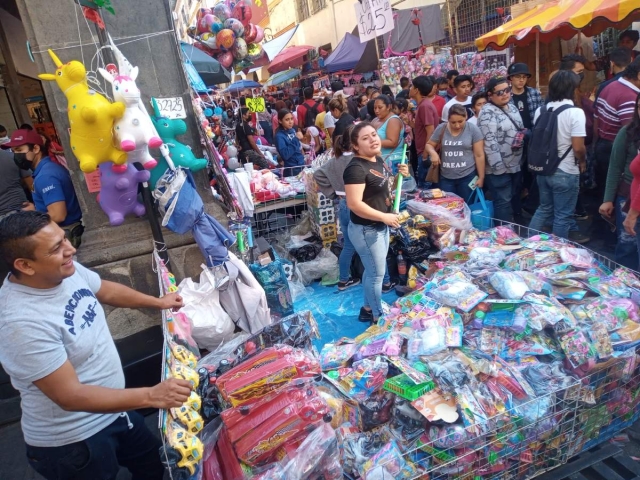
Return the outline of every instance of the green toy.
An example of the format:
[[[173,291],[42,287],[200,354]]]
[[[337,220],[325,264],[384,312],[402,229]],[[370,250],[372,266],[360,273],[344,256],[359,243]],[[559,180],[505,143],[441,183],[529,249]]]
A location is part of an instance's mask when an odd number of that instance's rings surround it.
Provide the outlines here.
[[[188,168],[193,172],[204,169],[207,165],[207,158],[197,158],[189,147],[179,142],[176,137],[187,133],[187,125],[182,119],[171,119],[161,116],[155,98],[151,99],[154,111],[154,115],[152,121],[162,141],[168,146],[171,159],[176,167],[178,166]],[[158,165],[150,171],[151,174],[149,182],[151,188],[155,188],[156,183],[165,172],[168,167],[166,160],[162,157],[158,158]]]

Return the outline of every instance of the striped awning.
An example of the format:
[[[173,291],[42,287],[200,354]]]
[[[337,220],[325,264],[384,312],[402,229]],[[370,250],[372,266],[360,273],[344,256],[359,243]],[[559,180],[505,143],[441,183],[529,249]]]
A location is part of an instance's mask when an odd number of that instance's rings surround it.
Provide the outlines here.
[[[540,4],[492,31],[478,38],[475,42],[478,50],[482,51],[490,47],[497,50],[501,50],[511,45],[524,46],[534,41],[538,31],[540,42],[547,43],[558,37],[567,40],[571,38],[579,31],[588,36],[594,36],[611,27],[622,29],[627,27],[635,20],[640,19],[640,0],[556,0]]]

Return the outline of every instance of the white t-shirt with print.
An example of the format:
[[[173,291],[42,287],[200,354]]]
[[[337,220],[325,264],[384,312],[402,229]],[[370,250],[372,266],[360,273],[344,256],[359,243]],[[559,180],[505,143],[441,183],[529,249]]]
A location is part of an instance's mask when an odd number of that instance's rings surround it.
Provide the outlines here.
[[[443,109],[441,120],[443,122],[447,122],[448,120],[448,116],[450,108],[454,105],[459,104],[465,106],[470,106],[471,104],[472,98],[473,97],[469,96],[466,101],[462,102],[458,101],[456,97],[453,98],[446,103]]]
[[[572,137],[586,137],[586,117],[584,111],[579,108],[569,108],[558,115],[557,124],[558,155],[562,157],[567,150],[572,146]],[[566,173],[576,175],[580,174],[579,166],[576,162],[573,150],[572,148],[566,158],[559,164],[558,168]],[[563,101],[549,102],[543,108],[553,108],[554,110],[564,105],[574,105],[573,101],[568,99]],[[537,122],[540,112],[540,107],[535,113],[534,124]]]
[[[335,119],[331,114],[332,113],[327,112],[324,118],[324,128],[327,129],[331,128],[335,128],[335,124],[336,120]]]

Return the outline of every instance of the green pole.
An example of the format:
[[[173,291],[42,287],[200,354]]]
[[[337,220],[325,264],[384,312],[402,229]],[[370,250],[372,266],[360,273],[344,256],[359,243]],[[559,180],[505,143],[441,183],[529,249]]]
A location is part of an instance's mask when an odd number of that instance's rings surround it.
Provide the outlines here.
[[[400,202],[401,198],[401,194],[403,179],[402,175],[398,174],[396,189],[393,209],[394,213],[399,213]],[[407,145],[405,141],[403,148],[402,160],[400,164],[402,165],[406,164],[406,153]]]

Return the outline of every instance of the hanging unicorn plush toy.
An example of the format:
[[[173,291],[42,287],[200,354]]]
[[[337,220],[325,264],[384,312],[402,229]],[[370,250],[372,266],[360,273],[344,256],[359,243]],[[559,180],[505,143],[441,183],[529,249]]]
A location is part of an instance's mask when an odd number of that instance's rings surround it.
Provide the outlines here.
[[[150,155],[148,148],[158,148],[162,143],[141,98],[141,93],[136,84],[136,80],[139,72],[138,67],[133,66],[115,44],[109,35],[109,47],[114,54],[119,68],[116,75],[100,67],[99,72],[112,86],[114,99],[125,104],[126,108],[124,115],[115,125],[115,132],[116,138],[123,150],[128,152],[128,163],[141,163],[145,169],[152,169],[157,165],[157,161]]]
[[[79,161],[80,169],[86,173],[94,172],[100,163],[111,161],[120,167],[127,162],[127,154],[114,145],[112,132],[114,121],[123,117],[125,106],[122,102],[111,103],[104,96],[90,89],[87,83],[87,73],[83,64],[76,60],[63,64],[53,51],[49,49],[48,51],[57,68],[55,74],[40,74],[39,79],[56,82],[65,95],[68,101],[68,115],[70,126],[70,142],[72,151]]]

